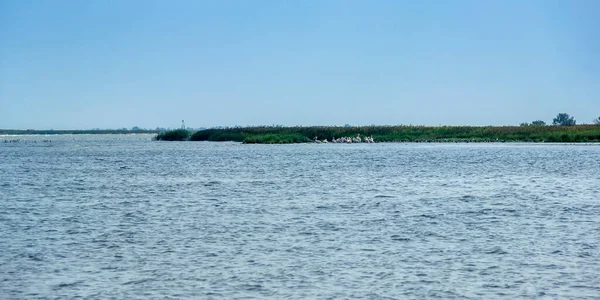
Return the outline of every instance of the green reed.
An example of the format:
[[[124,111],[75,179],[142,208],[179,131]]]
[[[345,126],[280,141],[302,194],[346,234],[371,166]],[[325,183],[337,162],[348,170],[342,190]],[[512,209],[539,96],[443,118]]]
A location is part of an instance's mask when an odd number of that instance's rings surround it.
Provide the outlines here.
[[[376,142],[424,142],[428,141],[439,142],[465,141],[486,142],[500,141],[507,142],[513,141],[522,142],[600,142],[600,125],[577,125],[575,126],[368,126],[348,127],[326,126],[299,127],[271,127],[267,126],[227,128],[223,129],[209,129],[195,132],[189,139],[195,141],[231,141],[251,143],[292,143],[311,142],[316,138],[320,140],[337,138],[341,137],[372,136]]]

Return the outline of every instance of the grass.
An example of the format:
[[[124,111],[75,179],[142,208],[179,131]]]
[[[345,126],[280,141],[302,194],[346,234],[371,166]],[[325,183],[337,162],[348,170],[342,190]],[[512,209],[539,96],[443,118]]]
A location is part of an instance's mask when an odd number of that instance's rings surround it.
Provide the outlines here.
[[[209,129],[195,132],[189,139],[193,141],[231,141],[249,143],[266,143],[270,144],[311,142],[317,136],[319,140],[337,138],[344,136],[353,137],[359,134],[363,136],[372,136],[376,142],[440,142],[444,141],[481,142],[582,142],[600,142],[600,125],[577,125],[575,126],[437,126],[372,126],[350,127],[323,126],[307,127],[248,127],[217,129]]]

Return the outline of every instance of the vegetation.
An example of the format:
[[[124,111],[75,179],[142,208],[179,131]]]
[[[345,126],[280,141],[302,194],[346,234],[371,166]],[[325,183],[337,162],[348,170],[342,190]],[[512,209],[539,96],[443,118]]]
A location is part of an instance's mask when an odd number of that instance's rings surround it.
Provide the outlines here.
[[[533,126],[544,126],[547,124],[543,121],[541,120],[538,120],[534,121],[530,124]]]
[[[543,121],[541,120],[537,120],[535,121],[534,121],[530,123],[524,122],[526,123],[521,123],[520,126],[544,126],[547,124]]]
[[[159,133],[154,139],[156,140],[173,141],[187,141],[189,138],[191,133],[187,130],[183,129],[178,129],[176,130],[172,130]]]
[[[569,114],[565,113],[559,113],[556,118],[553,119],[553,125],[569,126],[573,126],[576,125],[576,122],[573,117],[570,117]]]
[[[312,140],[299,134],[264,134],[260,135],[248,136],[242,141],[245,143],[272,144],[281,144],[298,143],[311,142]]]
[[[0,134],[119,134],[142,133],[158,133],[153,139],[168,141],[231,141],[249,143],[272,144],[281,144],[313,142],[315,138],[328,141],[342,137],[370,136],[377,142],[525,142],[600,142],[600,116],[594,120],[595,125],[576,125],[574,118],[565,113],[560,113],[553,121],[553,126],[547,126],[544,121],[538,120],[528,123],[523,123],[519,126],[402,126],[365,126],[353,127],[348,125],[340,126],[287,127],[273,126],[222,128],[207,129],[193,132],[183,129],[165,131],[153,130],[15,130],[0,130]]]
[[[600,142],[600,125],[578,125],[576,126],[488,126],[484,127],[462,126],[439,126],[435,127],[419,126],[396,126],[326,127],[322,126],[312,127],[245,127],[218,129],[210,129],[198,131],[191,135],[189,140],[196,141],[232,141],[248,143],[259,143],[274,144],[312,142],[316,136],[320,140],[326,139],[330,141],[334,138],[342,137],[368,136],[372,136],[376,142],[509,142],[513,141],[526,142]]]

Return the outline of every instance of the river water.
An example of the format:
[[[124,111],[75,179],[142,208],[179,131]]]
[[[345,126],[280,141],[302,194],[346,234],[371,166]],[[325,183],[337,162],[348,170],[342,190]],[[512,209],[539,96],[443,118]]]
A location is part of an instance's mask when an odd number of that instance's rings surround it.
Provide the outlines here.
[[[600,298],[600,145],[498,144],[340,144],[245,145],[237,143],[183,142],[152,142],[149,135],[68,135],[4,137],[0,139],[0,299],[66,299],[70,298],[127,299],[306,299],[539,298]],[[1,142],[19,138],[17,143]]]

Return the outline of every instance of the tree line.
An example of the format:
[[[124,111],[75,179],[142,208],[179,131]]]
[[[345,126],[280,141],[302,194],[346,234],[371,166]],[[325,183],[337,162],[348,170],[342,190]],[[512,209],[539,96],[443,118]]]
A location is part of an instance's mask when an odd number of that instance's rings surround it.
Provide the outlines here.
[[[559,113],[553,120],[552,125],[565,126],[572,126],[576,125],[576,120],[571,116],[567,113]],[[521,123],[520,126],[545,126],[546,124],[544,121],[540,120],[536,120],[530,123],[524,122],[526,123]],[[600,116],[593,120],[593,123],[596,124],[600,125]]]

